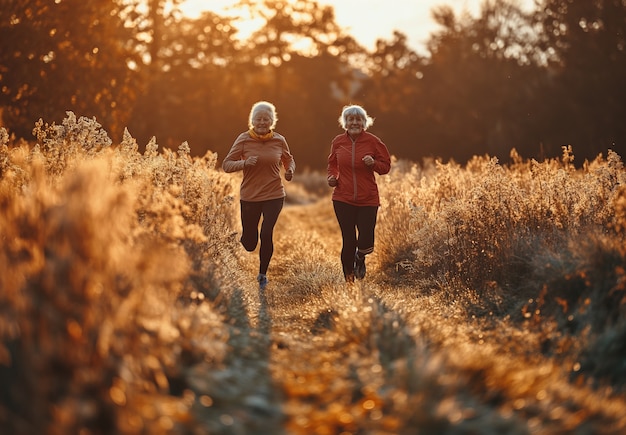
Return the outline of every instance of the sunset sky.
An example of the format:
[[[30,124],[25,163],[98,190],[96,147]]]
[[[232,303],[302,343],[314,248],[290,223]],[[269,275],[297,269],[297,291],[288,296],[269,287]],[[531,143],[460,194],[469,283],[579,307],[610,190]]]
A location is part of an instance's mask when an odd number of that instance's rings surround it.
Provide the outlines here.
[[[336,20],[339,25],[343,27],[363,45],[371,49],[378,38],[390,39],[394,29],[400,31],[406,35],[410,47],[418,51],[422,51],[429,34],[437,29],[437,25],[433,22],[430,11],[434,6],[451,5],[456,12],[468,11],[474,15],[480,10],[480,5],[483,0],[335,0],[318,0],[319,4],[331,5],[335,8]],[[183,11],[190,16],[196,16],[203,10],[212,10],[222,15],[230,15],[225,8],[236,3],[236,0],[186,0],[182,6]],[[532,8],[533,0],[518,0],[520,5],[528,9]]]

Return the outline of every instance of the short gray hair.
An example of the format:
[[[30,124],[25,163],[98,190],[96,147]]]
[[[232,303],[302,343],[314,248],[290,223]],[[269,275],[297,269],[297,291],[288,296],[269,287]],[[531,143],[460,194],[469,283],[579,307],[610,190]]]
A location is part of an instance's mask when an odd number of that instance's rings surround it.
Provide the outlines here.
[[[252,107],[249,114],[248,122],[248,126],[251,130],[253,127],[252,121],[255,115],[260,111],[265,111],[269,112],[272,122],[270,129],[274,129],[278,120],[277,116],[276,107],[271,103],[267,101],[257,101]]]
[[[361,105],[348,105],[343,107],[341,115],[338,120],[342,128],[346,131],[347,117],[351,115],[355,115],[361,117],[364,122],[364,129],[366,129],[373,125],[374,121],[372,117],[368,115],[366,111]]]

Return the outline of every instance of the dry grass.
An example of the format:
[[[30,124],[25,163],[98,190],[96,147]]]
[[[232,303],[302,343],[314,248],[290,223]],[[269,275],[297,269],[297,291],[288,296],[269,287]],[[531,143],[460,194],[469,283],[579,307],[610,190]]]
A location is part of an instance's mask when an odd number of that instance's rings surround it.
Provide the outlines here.
[[[130,134],[114,146],[96,121],[69,115],[60,126],[36,124],[37,144],[15,143],[0,128],[0,424],[10,433],[214,433],[364,434],[465,433],[496,434],[615,433],[626,430],[624,297],[626,290],[626,177],[620,157],[613,153],[574,169],[572,150],[565,148],[562,159],[539,162],[514,155],[514,164],[505,166],[487,157],[477,157],[464,167],[455,164],[394,162],[392,173],[378,180],[383,201],[377,229],[376,251],[368,259],[368,278],[351,286],[342,282],[339,260],[340,237],[323,174],[298,174],[287,190],[290,198],[277,224],[269,287],[261,294],[256,287],[257,252],[247,253],[238,244],[238,178],[216,170],[216,155],[192,158],[185,143],[175,153],[150,142],[142,155]]]

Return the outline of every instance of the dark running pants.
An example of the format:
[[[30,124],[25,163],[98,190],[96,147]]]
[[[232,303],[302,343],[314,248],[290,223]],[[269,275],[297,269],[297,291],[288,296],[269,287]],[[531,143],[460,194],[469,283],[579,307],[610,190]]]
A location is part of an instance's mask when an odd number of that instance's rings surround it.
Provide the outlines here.
[[[255,202],[240,200],[241,210],[242,233],[240,242],[248,252],[252,252],[256,247],[259,240],[259,222],[263,216],[260,232],[259,269],[259,273],[266,275],[273,252],[273,230],[284,203],[284,198]]]
[[[374,237],[378,207],[376,206],[356,206],[338,201],[333,201],[333,206],[342,234],[342,241],[341,260],[344,276],[352,275],[354,272],[354,258],[357,247],[361,254],[366,255],[374,251]]]

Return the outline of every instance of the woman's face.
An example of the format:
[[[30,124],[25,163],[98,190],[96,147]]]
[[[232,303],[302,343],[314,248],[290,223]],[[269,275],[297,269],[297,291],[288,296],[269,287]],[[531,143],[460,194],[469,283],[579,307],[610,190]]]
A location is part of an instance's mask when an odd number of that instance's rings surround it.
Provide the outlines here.
[[[351,115],[346,116],[346,130],[350,136],[356,136],[363,132],[364,128],[364,121],[362,117],[358,115]]]
[[[259,135],[264,135],[270,132],[270,128],[272,124],[272,116],[270,112],[266,110],[258,110],[254,115],[252,119],[252,123],[254,132]]]

